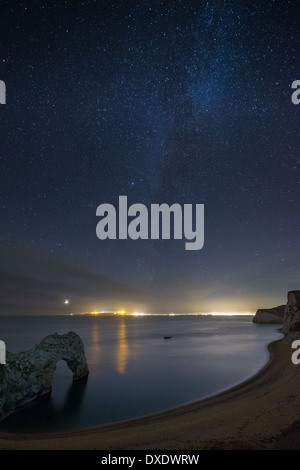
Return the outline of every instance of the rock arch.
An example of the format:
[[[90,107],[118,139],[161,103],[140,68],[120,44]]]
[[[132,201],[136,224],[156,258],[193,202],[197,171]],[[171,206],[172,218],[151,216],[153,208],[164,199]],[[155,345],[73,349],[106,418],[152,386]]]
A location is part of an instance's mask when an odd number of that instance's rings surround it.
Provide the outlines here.
[[[15,354],[10,352],[6,352],[6,365],[0,365],[0,421],[20,408],[26,405],[40,397],[50,393],[53,375],[56,367],[56,363],[60,360],[64,360],[73,374],[73,380],[77,380],[86,376],[89,372],[84,350],[82,339],[73,331],[60,335],[56,333],[46,337],[37,345],[28,351]]]

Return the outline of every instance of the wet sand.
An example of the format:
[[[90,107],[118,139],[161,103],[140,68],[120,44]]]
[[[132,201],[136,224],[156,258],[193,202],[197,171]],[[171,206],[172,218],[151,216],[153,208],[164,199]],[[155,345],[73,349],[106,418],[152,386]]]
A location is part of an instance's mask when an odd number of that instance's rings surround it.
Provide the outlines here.
[[[90,450],[94,449],[105,450],[191,450],[214,449],[300,449],[300,365],[294,365],[291,360],[292,351],[290,341],[286,345],[283,339],[269,344],[270,358],[267,364],[255,375],[243,383],[217,395],[182,407],[147,417],[92,429],[61,434],[27,435],[0,433],[0,449],[23,449],[42,450],[51,449]]]

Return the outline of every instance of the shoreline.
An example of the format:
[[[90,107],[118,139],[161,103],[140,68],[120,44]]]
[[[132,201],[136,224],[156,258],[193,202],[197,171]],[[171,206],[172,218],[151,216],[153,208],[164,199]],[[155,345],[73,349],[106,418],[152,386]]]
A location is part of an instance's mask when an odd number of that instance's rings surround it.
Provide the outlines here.
[[[0,450],[10,449],[31,450],[57,450],[61,449],[76,450],[147,450],[154,449],[167,450],[236,449],[255,449],[300,448],[299,441],[295,442],[293,427],[300,419],[300,381],[299,366],[294,365],[291,360],[291,345],[282,339],[269,343],[268,348],[270,355],[268,362],[254,375],[245,381],[231,388],[217,394],[177,408],[144,417],[94,428],[63,433],[35,434],[26,435],[0,432]]]

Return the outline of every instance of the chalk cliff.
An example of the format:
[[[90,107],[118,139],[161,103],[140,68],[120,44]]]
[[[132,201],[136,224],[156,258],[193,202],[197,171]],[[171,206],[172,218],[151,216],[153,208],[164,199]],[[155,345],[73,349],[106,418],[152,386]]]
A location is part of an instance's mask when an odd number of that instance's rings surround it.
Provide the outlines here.
[[[287,303],[285,309],[283,321],[283,332],[286,333],[300,331],[300,290],[292,291],[288,292],[287,299]]]
[[[285,305],[281,305],[276,307],[267,309],[258,309],[254,317],[253,318],[253,322],[256,323],[277,323],[282,324],[285,310]]]
[[[287,295],[287,304],[276,307],[268,309],[258,309],[253,319],[253,323],[282,323],[282,330],[285,335],[295,332],[300,332],[300,290],[296,290],[292,291],[289,291]]]
[[[70,333],[60,335],[56,333],[45,338],[37,345],[30,350],[16,354],[9,352],[6,353],[6,365],[0,365],[0,421],[22,407],[30,403],[36,399],[51,392],[51,384],[56,365],[59,360],[64,360],[73,374],[73,380],[79,379],[85,376],[89,373],[85,355],[83,342],[77,334],[71,331]]]

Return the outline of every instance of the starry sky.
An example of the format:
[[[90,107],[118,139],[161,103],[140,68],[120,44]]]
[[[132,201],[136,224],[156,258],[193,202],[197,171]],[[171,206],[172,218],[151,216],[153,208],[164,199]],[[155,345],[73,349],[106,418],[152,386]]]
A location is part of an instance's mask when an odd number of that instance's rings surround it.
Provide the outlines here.
[[[300,208],[299,109],[291,100],[293,81],[299,79],[299,11],[294,1],[270,0],[262,1],[213,0],[203,1],[163,0],[5,1],[1,2],[0,78],[7,84],[6,105],[0,105],[0,314],[57,314],[95,310],[128,310],[150,312],[245,312],[286,303],[286,291],[300,288]],[[185,251],[184,240],[99,240],[96,235],[96,208],[103,203],[118,205],[119,195],[127,195],[129,204],[205,204],[205,244],[200,251]]]

